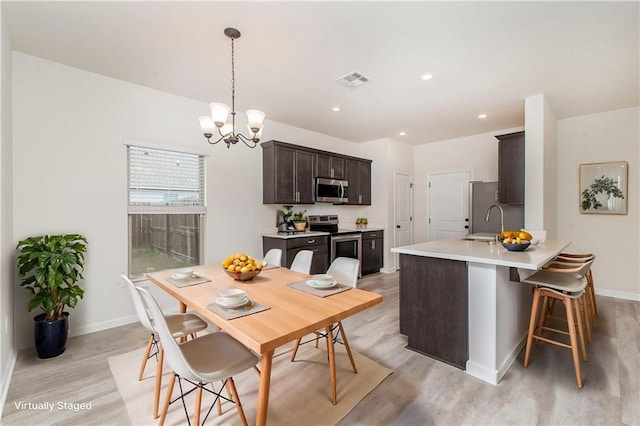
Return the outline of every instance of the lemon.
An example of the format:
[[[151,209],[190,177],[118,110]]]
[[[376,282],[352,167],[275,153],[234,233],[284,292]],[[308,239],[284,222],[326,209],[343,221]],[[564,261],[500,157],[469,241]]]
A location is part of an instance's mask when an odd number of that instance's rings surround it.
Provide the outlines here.
[[[232,272],[235,271],[235,265],[231,264],[233,265],[229,265],[227,268],[227,270],[232,271]]]

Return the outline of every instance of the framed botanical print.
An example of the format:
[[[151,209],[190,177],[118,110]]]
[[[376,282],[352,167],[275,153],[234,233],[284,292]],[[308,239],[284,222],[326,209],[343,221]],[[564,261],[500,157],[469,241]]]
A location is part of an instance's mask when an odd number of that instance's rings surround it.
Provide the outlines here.
[[[581,164],[579,171],[580,209],[580,213],[587,214],[627,214],[628,163],[624,161],[616,162],[594,163]]]

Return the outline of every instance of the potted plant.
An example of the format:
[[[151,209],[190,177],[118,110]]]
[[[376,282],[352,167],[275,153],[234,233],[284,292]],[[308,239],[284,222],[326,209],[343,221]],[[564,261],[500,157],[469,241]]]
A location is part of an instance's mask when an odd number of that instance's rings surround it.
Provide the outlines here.
[[[366,229],[368,224],[368,219],[365,217],[361,217],[363,218],[357,218],[355,224],[356,224],[356,228],[361,229]]]
[[[305,230],[307,223],[306,210],[303,210],[305,211],[293,213],[292,220],[296,229],[296,230],[303,231]]]
[[[28,305],[29,312],[38,307],[44,312],[34,317],[34,334],[37,353],[40,358],[49,358],[57,356],[64,352],[68,333],[68,319],[69,313],[64,311],[66,306],[74,308],[79,300],[84,296],[84,290],[76,283],[83,277],[84,261],[87,244],[86,238],[78,234],[66,234],[62,235],[47,235],[27,238],[18,242],[17,248],[19,252],[17,264],[22,281],[20,285],[31,292],[33,296]]]

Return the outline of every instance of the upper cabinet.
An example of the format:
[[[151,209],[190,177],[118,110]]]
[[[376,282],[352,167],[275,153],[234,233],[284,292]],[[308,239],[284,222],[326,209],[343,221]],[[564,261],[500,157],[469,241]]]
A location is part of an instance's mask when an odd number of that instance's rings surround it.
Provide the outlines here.
[[[507,204],[524,204],[525,186],[525,133],[523,131],[519,132],[496,136],[499,141],[499,202]]]
[[[313,204],[315,200],[315,178],[320,177],[347,180],[349,185],[348,192],[349,204],[360,205],[371,205],[371,160],[358,158],[272,140],[260,144],[263,150],[263,204]]]
[[[316,156],[316,177],[339,179],[345,179],[345,158],[331,155],[318,153]]]
[[[261,144],[263,151],[263,204],[312,204],[314,200],[314,153],[306,150],[299,149],[287,144],[281,144],[275,141],[269,141]]]
[[[351,159],[346,161],[346,179],[349,185],[348,192],[349,205],[371,205],[371,160],[357,160]]]

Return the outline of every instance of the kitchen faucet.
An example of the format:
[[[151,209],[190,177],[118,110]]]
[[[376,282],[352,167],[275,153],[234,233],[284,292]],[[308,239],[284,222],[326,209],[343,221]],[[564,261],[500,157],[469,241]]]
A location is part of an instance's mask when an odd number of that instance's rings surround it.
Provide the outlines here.
[[[501,232],[504,232],[504,214],[503,210],[499,205],[495,204],[494,204],[489,207],[489,208],[486,214],[485,221],[489,221],[491,211],[494,207],[498,209],[499,209],[501,216]]]

